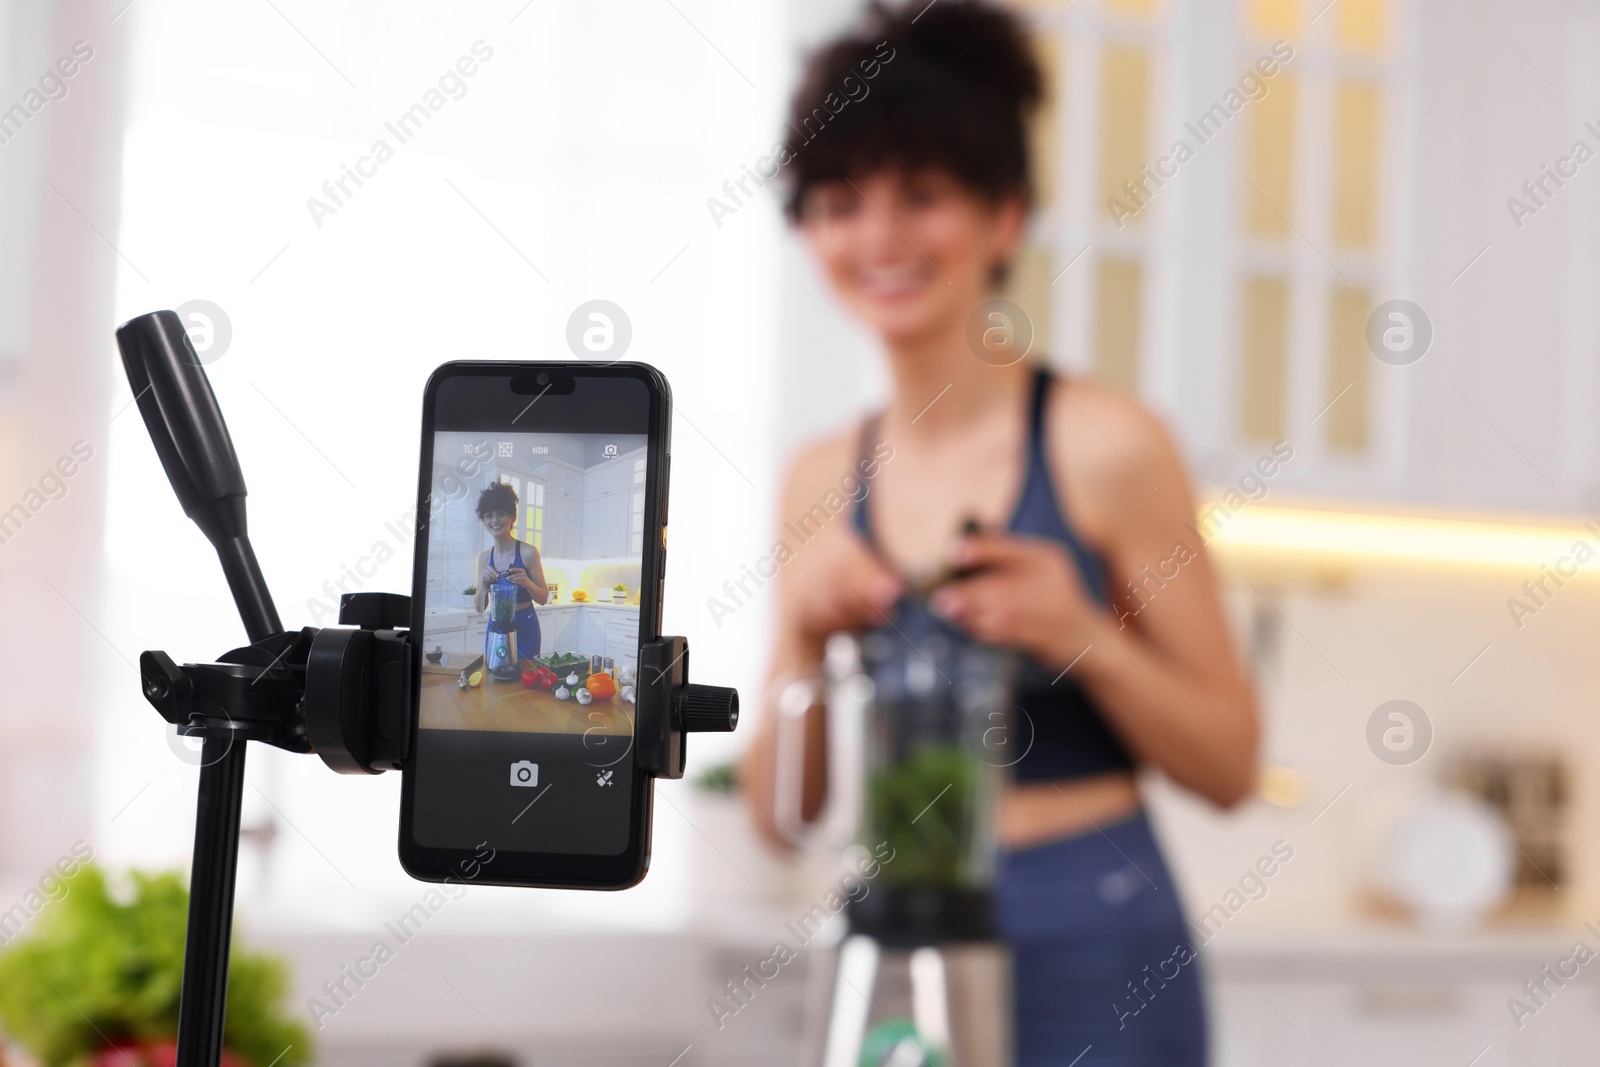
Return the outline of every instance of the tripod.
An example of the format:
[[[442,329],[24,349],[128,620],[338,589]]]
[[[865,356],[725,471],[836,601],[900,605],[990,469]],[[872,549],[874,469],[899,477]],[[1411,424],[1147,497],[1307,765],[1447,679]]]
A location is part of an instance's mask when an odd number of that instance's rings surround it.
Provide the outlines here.
[[[158,456],[182,507],[214,547],[251,644],[225,652],[215,663],[176,663],[163,651],[144,651],[139,663],[143,696],[180,734],[203,738],[178,1032],[177,1067],[218,1067],[222,1051],[242,797],[248,741],[260,741],[294,753],[316,753],[334,772],[374,774],[405,767],[412,735],[412,696],[419,669],[418,645],[410,633],[411,598],[391,593],[343,594],[337,627],[284,631],[248,536],[243,475],[215,395],[177,314],[164,309],[128,321],[116,333],[126,374]],[[736,690],[688,683],[688,644],[683,637],[661,637],[641,646],[636,694],[635,743],[639,767],[657,778],[682,778],[688,732],[732,732],[739,718]]]

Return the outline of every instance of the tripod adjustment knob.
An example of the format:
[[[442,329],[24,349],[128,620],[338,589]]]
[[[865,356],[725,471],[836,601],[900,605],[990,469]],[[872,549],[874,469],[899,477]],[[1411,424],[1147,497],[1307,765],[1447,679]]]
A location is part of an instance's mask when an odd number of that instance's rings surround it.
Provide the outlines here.
[[[684,732],[731,732],[735,730],[739,717],[739,703],[737,689],[690,683],[682,688],[678,699],[681,727]]]
[[[188,712],[187,706],[194,693],[193,682],[164,651],[144,651],[140,657],[140,671],[144,697],[171,723],[187,722]]]

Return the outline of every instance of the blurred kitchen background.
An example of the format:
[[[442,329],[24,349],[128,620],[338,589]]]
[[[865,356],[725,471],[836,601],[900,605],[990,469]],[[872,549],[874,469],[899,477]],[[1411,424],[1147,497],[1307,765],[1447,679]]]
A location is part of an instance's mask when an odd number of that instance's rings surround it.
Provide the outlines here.
[[[537,548],[552,599],[538,608],[541,648],[518,651],[522,658],[568,651],[610,657],[620,666],[637,666],[639,601],[644,521],[646,445],[644,437],[617,435],[607,439],[566,434],[516,435],[505,440],[452,430],[436,434],[432,484],[438,511],[431,527],[423,645],[427,652],[440,652],[443,665],[465,664],[484,651],[487,616],[475,609],[474,598],[481,580],[476,563],[493,541],[476,512],[479,492],[497,482],[509,485],[517,495],[518,509],[511,532],[514,539]],[[468,479],[455,466],[470,449],[490,447],[492,459]],[[496,557],[496,567],[506,569],[512,557]]]
[[[1260,684],[1267,720],[1260,796],[1221,815],[1153,779],[1148,792],[1206,950],[1221,1065],[1576,1063],[1600,1035],[1600,972],[1571,962],[1577,941],[1600,950],[1599,658],[1600,428],[1600,5],[1576,0],[1036,0],[1023,5],[1052,85],[1037,131],[1039,207],[1012,289],[1054,366],[1132,388],[1168,418],[1208,502],[1198,526],[1223,565],[1236,644]],[[781,218],[774,187],[707,209],[783,135],[782,112],[804,51],[854,18],[855,0],[499,0],[471,5],[116,0],[0,7],[0,477],[0,662],[11,682],[0,712],[0,909],[8,908],[80,841],[108,868],[188,869],[196,761],[140,698],[135,661],[143,648],[204,661],[245,640],[209,548],[172,499],[115,357],[114,325],[149,309],[188,306],[247,475],[254,541],[287,626],[329,622],[327,583],[383,542],[392,556],[360,588],[406,591],[422,382],[446,358],[566,358],[569,317],[586,300],[613,301],[632,323],[628,355],[660,366],[675,391],[672,547],[664,626],[693,640],[697,678],[741,687],[751,714],[733,739],[695,738],[691,776],[730,761],[754,729],[769,628],[765,591],[727,617],[710,602],[771,544],[776,471],[795,442],[873,405],[885,382],[870,343],[832,305]],[[493,1046],[544,1064],[780,1064],[793,1062],[804,970],[793,966],[719,1030],[706,1004],[815,900],[819,860],[780,863],[758,846],[723,775],[659,786],[651,877],[625,894],[471,889],[316,1032],[320,1063],[421,1064],[433,1050]],[[336,777],[316,760],[253,750],[238,894],[241,939],[290,961],[294,1015],[422,894],[394,858],[399,776]],[[1293,853],[1268,879],[1241,881],[1279,841]],[[386,127],[421,101],[431,116],[400,140]],[[1260,92],[1241,79],[1272,54],[1281,59]],[[1280,441],[1293,456],[1259,471]],[[574,559],[610,558],[580,540]]]

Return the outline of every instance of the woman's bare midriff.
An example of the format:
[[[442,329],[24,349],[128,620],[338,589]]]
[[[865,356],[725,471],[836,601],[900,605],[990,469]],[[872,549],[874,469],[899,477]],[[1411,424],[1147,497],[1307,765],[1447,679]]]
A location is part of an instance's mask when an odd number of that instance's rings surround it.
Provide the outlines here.
[[[1007,787],[1001,798],[999,818],[999,839],[1003,847],[1017,848],[1058,838],[1113,822],[1138,810],[1142,803],[1136,779],[1131,773],[1119,771],[1092,777],[1062,781],[1015,783]]]

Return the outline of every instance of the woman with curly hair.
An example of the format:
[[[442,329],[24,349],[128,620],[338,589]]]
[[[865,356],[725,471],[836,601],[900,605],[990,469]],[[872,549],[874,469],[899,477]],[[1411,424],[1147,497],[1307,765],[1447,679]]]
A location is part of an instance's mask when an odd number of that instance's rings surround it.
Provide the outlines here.
[[[478,587],[474,602],[477,611],[484,612],[488,608],[490,587],[504,574],[517,588],[515,623],[517,657],[527,659],[540,655],[541,632],[535,604],[548,604],[549,592],[538,548],[514,538],[513,533],[519,500],[512,486],[503,482],[497,482],[481,491],[475,511],[493,539],[491,546],[479,554],[477,563]]]
[[[872,5],[860,26],[814,54],[793,103],[783,158],[790,216],[840,303],[878,338],[892,391],[884,408],[809,445],[790,462],[779,521],[803,514],[887,440],[894,453],[855,501],[852,521],[830,524],[779,572],[773,682],[816,669],[828,634],[883,626],[913,575],[959,566],[969,576],[941,588],[931,608],[980,641],[1024,654],[1017,696],[1033,736],[998,805],[997,923],[1013,954],[1018,1065],[1204,1064],[1208,1052],[1202,982],[1176,887],[1144,808],[1137,773],[1150,767],[1222,808],[1252,794],[1258,729],[1254,696],[1231,647],[1211,564],[1187,528],[1195,502],[1175,446],[1157,417],[1131,395],[1033,363],[996,366],[974,353],[967,324],[996,291],[1022,238],[1030,207],[1027,119],[1041,98],[1041,76],[1015,16],[976,0],[913,0],[909,6]],[[759,823],[775,838],[769,791],[778,733],[770,715],[746,765]],[[817,757],[807,763],[808,806],[820,803],[826,771]],[[977,517],[982,533],[959,535],[965,517]]]

